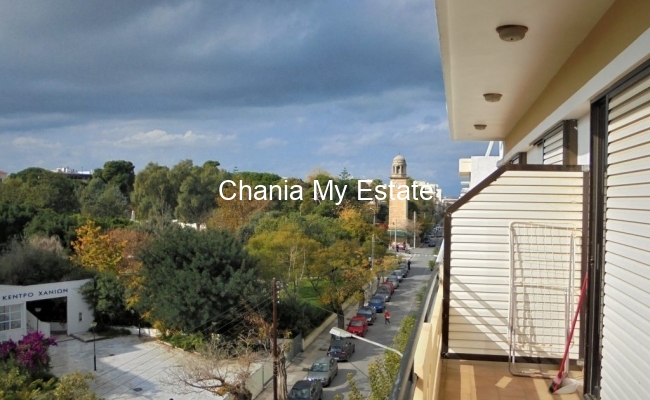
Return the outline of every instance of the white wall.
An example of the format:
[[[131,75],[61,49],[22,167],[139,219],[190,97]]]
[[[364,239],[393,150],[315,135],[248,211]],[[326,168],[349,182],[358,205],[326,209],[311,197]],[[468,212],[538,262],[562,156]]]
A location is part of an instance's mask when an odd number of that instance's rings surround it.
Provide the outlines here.
[[[530,147],[532,148],[527,152],[527,164],[532,165],[539,165],[543,164],[543,147],[538,145]]]
[[[497,162],[502,159],[497,156],[472,156],[471,159],[471,165],[470,184],[469,188],[472,188],[482,181],[489,175],[496,170],[497,166]]]
[[[577,165],[590,165],[590,113],[587,113],[578,119],[577,127],[578,129],[578,137],[577,160]]]
[[[576,229],[580,229],[582,224],[583,172],[535,171],[505,171],[499,178],[452,212],[451,219],[450,262],[450,281],[449,331],[448,344],[450,353],[504,356],[508,354],[509,345],[508,332],[510,288],[510,223],[517,221],[532,221],[558,225],[572,224]],[[555,320],[555,316],[545,316],[537,321],[532,330],[543,340],[556,340],[558,336],[564,337],[564,328],[547,333],[546,321]],[[541,345],[526,352],[518,352],[519,356],[539,356],[562,358],[554,351],[551,355]],[[580,275],[578,271],[575,287],[580,288]],[[576,356],[578,345],[572,347],[572,358]],[[575,337],[580,337],[577,331]]]
[[[26,302],[31,301],[63,297],[67,297],[67,333],[70,334],[84,332],[90,330],[90,324],[93,318],[93,312],[89,305],[85,303],[79,289],[86,283],[92,281],[89,279],[27,286],[16,286],[4,285],[0,287],[0,306],[18,304],[22,304],[22,321],[20,329],[4,331],[0,331],[0,340],[20,340],[27,332],[27,326],[28,318],[26,308]],[[36,330],[36,325],[35,320],[30,321],[30,325]]]

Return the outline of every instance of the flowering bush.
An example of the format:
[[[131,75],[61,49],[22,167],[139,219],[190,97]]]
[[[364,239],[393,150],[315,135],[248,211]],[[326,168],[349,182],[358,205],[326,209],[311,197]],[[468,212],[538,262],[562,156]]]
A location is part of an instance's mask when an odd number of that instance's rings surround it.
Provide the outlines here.
[[[31,332],[25,336],[20,341],[16,343],[11,340],[0,343],[0,362],[6,362],[14,360],[18,366],[22,367],[34,374],[50,370],[50,357],[48,353],[48,347],[57,345],[55,338],[45,338],[41,332]]]

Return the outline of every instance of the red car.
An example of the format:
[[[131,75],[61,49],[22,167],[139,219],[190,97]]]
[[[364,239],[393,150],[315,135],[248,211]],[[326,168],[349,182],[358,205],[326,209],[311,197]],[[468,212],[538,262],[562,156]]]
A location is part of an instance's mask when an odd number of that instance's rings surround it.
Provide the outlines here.
[[[390,287],[391,294],[393,294],[395,290],[394,286],[392,282],[387,281],[380,284]]]
[[[348,326],[347,331],[353,334],[364,337],[368,331],[368,323],[366,318],[362,316],[355,316],[352,317]]]

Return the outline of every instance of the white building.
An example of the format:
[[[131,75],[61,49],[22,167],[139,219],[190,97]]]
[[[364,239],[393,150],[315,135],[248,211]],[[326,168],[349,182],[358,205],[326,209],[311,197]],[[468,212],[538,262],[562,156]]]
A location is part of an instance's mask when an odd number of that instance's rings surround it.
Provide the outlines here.
[[[43,333],[48,338],[51,332],[64,332],[69,335],[88,331],[93,320],[93,310],[84,300],[79,290],[85,284],[91,281],[90,279],[25,286],[0,285],[0,342],[8,340],[18,341],[29,332],[37,330]],[[58,321],[54,323],[39,320],[39,318],[47,319],[47,316],[35,315],[28,311],[28,303],[57,298],[63,298],[66,304],[66,321]]]
[[[442,191],[438,184],[415,180],[414,184],[419,187],[424,187],[428,188],[428,192],[433,194],[434,197],[437,205],[438,204],[442,201]]]

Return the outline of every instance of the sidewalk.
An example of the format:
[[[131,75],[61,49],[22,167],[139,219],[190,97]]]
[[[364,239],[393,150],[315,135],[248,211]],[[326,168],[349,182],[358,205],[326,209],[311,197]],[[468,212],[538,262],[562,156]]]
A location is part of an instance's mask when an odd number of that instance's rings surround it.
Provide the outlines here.
[[[336,318],[314,341],[309,347],[305,349],[294,358],[291,363],[287,365],[287,389],[290,390],[296,382],[305,378],[309,369],[315,360],[326,355],[327,350],[330,342],[330,334],[329,332],[331,328],[337,326]],[[264,389],[254,400],[273,400],[273,381],[271,380]],[[346,323],[348,319],[355,315],[358,308],[358,302],[351,302],[344,311]],[[378,281],[374,280],[372,284],[371,294],[376,290]]]

